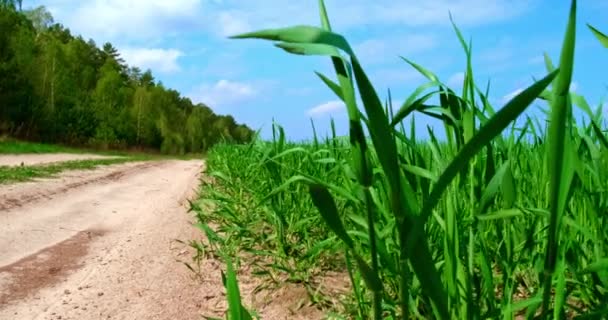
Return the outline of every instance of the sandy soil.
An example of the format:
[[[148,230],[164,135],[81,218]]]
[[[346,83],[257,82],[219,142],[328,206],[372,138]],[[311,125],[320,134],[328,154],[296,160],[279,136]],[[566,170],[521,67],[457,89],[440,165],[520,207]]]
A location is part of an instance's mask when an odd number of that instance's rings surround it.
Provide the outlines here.
[[[70,172],[58,180],[48,180],[0,187],[0,204],[5,208],[0,213],[0,319],[199,319],[200,304],[196,292],[205,291],[199,284],[191,280],[192,273],[176,259],[188,261],[190,257],[186,246],[175,241],[194,239],[201,236],[191,225],[187,213],[187,199],[195,190],[202,165],[200,161],[171,161],[122,164],[88,172]]]
[[[202,319],[201,315],[224,318],[226,300],[221,278],[222,263],[212,259],[202,259],[199,276],[185,267],[184,262],[192,263],[193,250],[186,244],[193,239],[203,240],[202,233],[192,225],[193,219],[187,212],[189,198],[194,197],[203,161],[176,161],[130,163],[103,167],[92,171],[71,171],[61,174],[60,178],[0,186],[0,319]],[[265,294],[253,293],[259,282],[242,270],[239,276],[242,293],[247,304],[253,304],[264,319],[321,319],[323,314],[313,306],[306,305],[306,292],[301,288],[285,286],[278,291]]]
[[[0,166],[18,166],[22,164],[27,166],[60,162],[75,160],[100,159],[104,159],[115,158],[112,156],[107,156],[92,154],[80,154],[58,153],[52,154],[28,154],[6,155],[0,155]]]

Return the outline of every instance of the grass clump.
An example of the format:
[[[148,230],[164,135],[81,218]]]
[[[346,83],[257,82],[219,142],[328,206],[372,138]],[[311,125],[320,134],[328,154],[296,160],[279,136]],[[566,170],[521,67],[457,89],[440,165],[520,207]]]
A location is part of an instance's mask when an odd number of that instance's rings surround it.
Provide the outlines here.
[[[608,233],[603,226],[608,218],[608,143],[601,127],[601,106],[594,112],[583,97],[570,92],[575,48],[576,1],[572,1],[558,67],[546,56],[547,74],[497,110],[488,102],[488,92],[477,87],[471,65],[471,47],[454,24],[454,29],[466,55],[466,70],[461,95],[448,87],[435,74],[410,60],[403,59],[427,78],[394,113],[390,95],[385,103],[380,98],[346,39],[332,31],[324,5],[320,0],[321,27],[298,26],[247,33],[234,38],[255,38],[276,41],[276,46],[292,54],[329,56],[334,66],[335,80],[318,73],[323,83],[347,105],[350,129],[348,142],[336,137],[332,121],[332,136],[302,144],[289,143],[281,126],[273,125],[273,141],[257,141],[246,147],[219,145],[211,150],[207,164],[214,183],[203,188],[204,199],[194,205],[203,231],[207,233],[212,249],[230,257],[246,252],[259,275],[271,282],[296,281],[308,287],[312,300],[329,309],[340,309],[317,291],[315,279],[329,270],[349,273],[351,293],[341,301],[343,317],[361,319],[523,319],[604,318],[608,313]],[[446,136],[440,137],[428,126],[429,141],[420,141],[415,135],[415,113],[442,120]],[[528,116],[521,126],[514,121],[538,98],[548,102],[548,126],[542,126]],[[229,319],[248,319],[248,314],[231,303]],[[574,122],[573,106],[583,111],[586,119],[582,125]],[[227,288],[233,300],[238,287],[234,281]],[[214,210],[202,210],[206,201],[213,203]],[[409,119],[411,131],[407,132],[403,124]]]
[[[62,152],[67,153],[77,153],[77,150],[71,148],[55,145],[39,143],[27,142],[12,139],[2,138],[0,136],[0,154],[33,154],[56,153]]]
[[[0,166],[0,184],[5,184],[17,182],[31,181],[37,178],[51,178],[62,172],[70,170],[90,170],[95,169],[101,166],[111,165],[135,161],[142,161],[149,160],[152,158],[145,156],[138,156],[134,157],[127,157],[104,159],[76,160],[43,165],[23,166]]]

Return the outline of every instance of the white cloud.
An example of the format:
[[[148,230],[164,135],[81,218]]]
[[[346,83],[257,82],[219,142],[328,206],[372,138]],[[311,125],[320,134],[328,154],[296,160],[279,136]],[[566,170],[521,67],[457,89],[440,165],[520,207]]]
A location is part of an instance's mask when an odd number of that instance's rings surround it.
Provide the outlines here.
[[[326,2],[331,21],[339,32],[353,28],[359,28],[370,25],[431,26],[441,25],[450,26],[448,13],[451,12],[456,22],[460,26],[478,25],[497,22],[517,16],[527,11],[539,1],[537,0],[428,0],[419,2],[386,0],[371,1],[367,0],[335,0]],[[219,12],[230,12],[230,23],[224,24],[227,28],[219,33],[227,35],[229,29],[236,23],[233,19],[239,20],[238,25],[252,26],[254,29],[267,28],[295,24],[318,24],[318,8],[315,2],[266,0],[249,1],[227,0],[216,4],[211,7]],[[216,15],[216,21],[222,20],[221,15]]]
[[[482,69],[493,74],[509,70],[520,62],[517,58],[514,58],[518,49],[518,44],[510,37],[506,36],[501,38],[494,43],[490,45],[479,53],[479,57],[480,69]]]
[[[502,97],[500,101],[502,104],[506,103],[522,92],[523,92],[523,88],[519,88],[509,93]]]
[[[256,97],[260,91],[252,84],[238,82],[227,80],[220,80],[213,84],[204,84],[199,86],[189,95],[194,103],[203,103],[212,107],[223,107],[236,105],[244,102]]]
[[[397,61],[401,55],[406,57],[414,53],[423,52],[436,47],[438,44],[434,35],[420,33],[400,36],[394,36],[386,38],[376,38],[366,40],[356,45],[354,49],[357,55],[363,63],[368,64],[383,62],[390,60]]]
[[[572,82],[570,85],[570,92],[576,92],[579,87],[578,83],[576,82]]]
[[[252,1],[232,0],[97,0],[79,1],[57,0],[33,0],[28,6],[45,5],[51,9],[55,19],[87,38],[93,38],[97,41],[135,40],[140,41],[159,41],[163,38],[188,33],[212,32],[222,37],[250,30],[298,24],[319,24],[317,2],[303,1],[261,0]],[[539,0],[429,0],[418,2],[408,2],[389,0],[335,0],[326,2],[333,25],[339,33],[352,29],[365,28],[369,25],[380,26],[404,26],[408,27],[449,26],[448,12],[451,12],[457,24],[462,27],[480,25],[498,22],[523,14],[536,4]]]
[[[393,88],[405,85],[418,84],[426,79],[419,72],[408,65],[403,63],[401,68],[383,68],[372,71],[370,77],[377,90],[383,90],[387,87]]]
[[[519,94],[524,91],[525,87],[520,87],[509,93],[500,98],[500,104],[504,104],[508,102],[512,99]],[[578,83],[576,82],[572,82],[570,86],[570,92],[575,92],[578,88]]]
[[[286,89],[285,93],[288,95],[295,96],[306,96],[310,95],[314,93],[315,89],[314,89],[310,87],[300,87],[296,88],[290,88]]]
[[[464,72],[458,72],[449,77],[447,84],[450,87],[462,87],[462,86],[465,76]]]
[[[490,46],[486,49],[481,52],[479,56],[480,61],[487,63],[497,63],[502,62],[506,60],[510,60],[513,56],[513,49],[516,45],[514,41],[509,37],[504,37],[498,41]]]
[[[327,114],[340,112],[345,110],[345,106],[343,102],[339,100],[334,100],[319,105],[308,110],[306,114],[310,117],[319,117]]]
[[[253,30],[241,12],[235,11],[226,11],[224,12],[220,12],[217,16],[219,31],[222,36],[229,36]]]
[[[495,22],[506,19],[520,14],[530,6],[532,1],[518,0],[505,1],[501,0],[432,0],[421,2],[403,2],[388,0],[374,2],[375,6],[363,6],[369,1],[356,1],[362,5],[361,16],[362,19],[368,19],[373,23],[393,23],[411,26],[442,25],[449,25],[448,9],[451,13],[458,25],[475,25]]]
[[[204,65],[198,73],[206,77],[221,78],[219,79],[237,78],[248,73],[248,67],[246,59],[244,59],[245,53],[241,50],[228,50],[208,55],[204,58]]]
[[[200,24],[203,16],[203,1],[199,0],[100,0],[78,1],[74,7],[74,1],[68,5],[67,1],[51,0],[45,5],[54,8],[55,19],[80,33],[87,38],[93,38],[97,41],[106,41],[130,39],[147,40],[186,31],[193,25]]]
[[[150,69],[155,72],[170,73],[180,71],[181,69],[177,62],[178,58],[184,55],[181,51],[174,49],[135,48],[125,48],[120,50],[121,55],[130,66],[136,66],[143,70]]]
[[[544,64],[544,56],[542,55],[538,55],[529,59],[528,63],[533,65],[537,65]]]

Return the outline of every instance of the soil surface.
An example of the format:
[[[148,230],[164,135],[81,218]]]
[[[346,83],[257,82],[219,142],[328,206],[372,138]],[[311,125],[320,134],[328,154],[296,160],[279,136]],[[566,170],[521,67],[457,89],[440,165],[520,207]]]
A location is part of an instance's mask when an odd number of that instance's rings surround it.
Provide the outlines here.
[[[115,158],[117,157],[92,154],[80,154],[58,153],[53,154],[32,154],[0,155],[0,166],[18,166],[22,164],[26,166],[45,164],[75,160],[82,160],[105,159]]]
[[[202,315],[224,318],[226,308],[226,299],[221,279],[222,263],[212,259],[203,259],[196,268],[199,272],[198,276],[184,265],[191,262],[195,252],[188,244],[190,240],[203,240],[203,233],[193,226],[194,218],[188,211],[188,199],[194,199],[204,164],[202,160],[171,161],[135,162],[101,167],[95,170],[67,171],[54,178],[0,186],[0,319],[202,319]],[[244,272],[239,272],[239,279],[245,303],[254,305],[263,319],[321,319],[323,313],[305,302],[308,297],[302,289],[285,287],[280,291],[267,294],[253,293],[259,282]]]
[[[195,239],[201,235],[191,224],[191,216],[187,214],[188,198],[194,196],[203,162],[199,160],[131,163],[104,167],[93,171],[68,171],[58,179],[48,179],[0,187],[0,267],[0,319],[198,319],[203,307],[198,296],[205,288],[192,279],[192,272],[179,260],[190,261],[191,257],[187,245],[174,241]]]

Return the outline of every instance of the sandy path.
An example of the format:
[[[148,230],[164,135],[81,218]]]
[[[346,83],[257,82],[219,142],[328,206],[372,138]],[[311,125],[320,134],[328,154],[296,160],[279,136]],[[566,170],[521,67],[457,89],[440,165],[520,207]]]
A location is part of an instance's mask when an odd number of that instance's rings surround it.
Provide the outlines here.
[[[23,164],[27,166],[45,164],[75,160],[100,159],[105,159],[114,158],[116,157],[93,154],[80,154],[58,153],[51,154],[28,154],[6,155],[4,154],[0,155],[0,166],[17,166]]]
[[[210,305],[204,305],[205,295],[221,298],[221,281],[208,288],[192,280],[192,274],[177,259],[189,261],[191,252],[186,245],[174,241],[200,238],[201,233],[193,228],[187,213],[187,198],[193,195],[203,163],[199,160],[131,163],[101,168],[95,171],[66,173],[59,178],[0,187],[0,319],[200,319],[201,309],[208,309]]]

